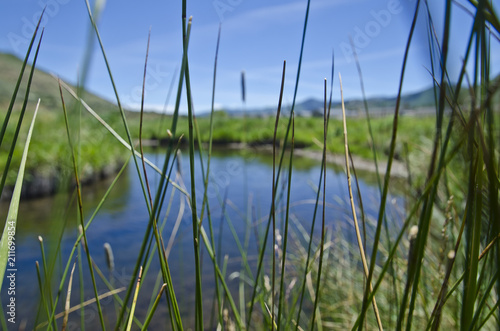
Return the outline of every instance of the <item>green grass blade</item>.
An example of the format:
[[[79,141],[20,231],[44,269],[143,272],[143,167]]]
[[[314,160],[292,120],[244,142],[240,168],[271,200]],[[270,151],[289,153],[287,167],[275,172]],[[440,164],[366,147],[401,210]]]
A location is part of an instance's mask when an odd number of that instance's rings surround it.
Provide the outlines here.
[[[170,273],[167,260],[166,251],[164,245],[163,238],[158,227],[157,220],[159,219],[162,203],[157,211],[151,211],[151,215],[156,215],[152,220],[154,238],[161,266],[161,270],[163,277],[166,282],[171,283],[170,277]],[[146,78],[150,39],[151,29],[149,30],[146,56],[144,68],[143,83],[141,102],[140,124],[139,133],[139,139],[141,159],[142,163],[146,188],[149,199],[149,206],[153,208],[153,200],[146,170],[146,166],[142,142],[142,132],[144,108],[144,102]],[[139,279],[141,276],[142,270],[144,270],[144,276],[147,272],[152,259],[152,254],[150,257],[150,253],[152,239],[146,253],[146,257],[149,257],[148,262],[145,267],[141,266],[139,273]],[[136,298],[134,298],[132,308],[129,317],[129,327],[131,323],[135,306]],[[173,323],[174,319],[172,314],[170,301],[168,301],[170,319]],[[177,306],[175,302],[173,304],[177,311]],[[176,314],[176,319],[178,320],[178,314]],[[160,200],[164,202],[164,197]],[[139,289],[137,288],[136,295]]]
[[[82,330],[86,329],[85,328],[85,308],[84,304],[85,298],[84,277],[83,268],[83,258],[81,240],[82,233],[80,233],[80,237],[77,240],[76,247],[77,245],[77,260],[79,271],[78,270],[80,283],[79,286],[80,293],[79,294],[80,303],[81,307],[79,312],[81,316],[80,321],[80,325]],[[74,249],[73,249],[68,260],[67,265],[65,271],[61,280],[61,285],[59,293],[61,293],[63,284],[64,284],[67,273],[69,269],[71,259],[74,252]],[[87,227],[92,220],[91,218],[87,223]],[[50,317],[55,319],[55,315]],[[55,308],[52,313],[55,314]]]
[[[24,73],[28,60],[30,54],[39,29],[40,23],[43,17],[45,9],[44,9],[41,14],[35,29],[23,62],[13,93],[6,115],[4,120],[2,126],[0,133],[0,147],[2,144],[3,140],[10,118],[16,99],[17,95]],[[19,119],[22,121],[22,118]],[[1,189],[0,192],[1,195]]]
[[[42,278],[38,261],[35,262],[37,275],[38,284],[40,292],[41,300],[41,305],[44,308],[47,315],[47,319],[50,316],[49,309],[47,302],[45,298],[45,292],[44,287],[42,284]],[[4,329],[7,330],[7,329],[8,328]]]
[[[399,245],[405,233],[409,226],[412,219],[417,215],[417,211],[427,198],[433,188],[435,183],[453,158],[457,155],[467,140],[467,135],[462,135],[459,140],[449,153],[442,163],[437,172],[428,182],[421,194],[408,213],[408,214],[402,225],[401,229],[395,241],[392,249],[389,253],[386,261],[382,267],[378,278],[373,287],[373,291],[367,298],[368,301],[372,300],[373,296],[375,295],[381,284],[387,271],[389,270],[390,262],[395,256]],[[364,306],[354,325],[353,325],[352,330],[359,328],[363,316],[366,312],[367,306]],[[448,294],[448,297],[456,289],[462,280],[461,279],[455,283]],[[474,119],[470,119],[470,123],[474,123]],[[471,124],[467,124],[467,128],[471,126]]]
[[[195,273],[196,277],[195,290],[195,330],[199,331],[203,330],[203,310],[202,293],[200,249],[197,211],[196,200],[195,175],[194,154],[194,146],[195,142],[193,121],[194,117],[192,102],[192,97],[190,80],[188,55],[186,51],[182,54],[186,60],[185,73],[186,92],[188,113],[188,130],[189,152],[190,171],[191,181],[191,194],[190,198],[191,202],[191,209],[194,253],[195,261]],[[187,45],[188,41],[187,37],[192,21],[192,17],[187,20],[186,10],[187,4],[187,0],[182,0],[182,30],[183,46],[185,50],[187,50]]]
[[[300,76],[304,47],[309,15],[310,4],[310,0],[308,0],[306,10],[302,36],[301,46],[298,64],[294,93],[290,115],[284,139],[284,143],[276,176],[276,182],[272,185],[278,185],[285,152],[288,142],[288,138],[292,122],[292,115],[294,111]],[[256,280],[258,280],[262,269],[263,259],[265,253],[267,240],[268,242],[269,229],[271,222],[272,213],[270,213],[263,240],[263,245],[259,257],[257,271],[256,276]],[[250,321],[252,314],[253,308],[255,301],[258,286],[255,284],[253,291],[251,300],[249,310],[247,321],[247,330],[250,325]],[[273,200],[277,197],[273,196],[271,197]]]
[[[275,219],[276,209],[275,205],[276,201],[276,188],[275,184],[276,176],[276,151],[277,139],[276,141],[278,125],[281,112],[281,108],[284,88],[285,75],[286,69],[286,61],[284,61],[283,66],[282,77],[279,100],[275,123],[273,139],[273,169],[272,190],[271,213],[273,228],[273,246],[275,245],[276,241],[275,237],[276,235],[276,221]],[[271,325],[274,325],[274,304],[275,282],[275,255],[273,247],[272,271],[272,282],[271,293],[272,297],[271,304]]]
[[[153,202],[151,191],[147,174],[144,154],[143,143],[143,133],[142,135],[143,127],[144,108],[145,94],[145,88],[147,73],[147,65],[150,45],[151,27],[148,34],[147,47],[144,68],[143,81],[141,97],[140,119],[139,132],[139,142],[142,165],[145,183],[148,195],[148,201],[150,206],[152,206]]]
[[[473,0],[469,0],[470,5],[471,4],[478,10],[480,9],[484,11],[484,15],[486,20],[494,27],[498,34],[499,32],[500,34],[500,20],[498,19],[498,15],[496,14],[492,4],[486,1],[482,4],[481,5],[481,1]]]
[[[148,159],[144,157],[137,151],[133,150],[130,144],[128,143],[108,124],[83,100],[66,84],[63,82],[59,82],[75,99],[79,100],[87,111],[95,118],[123,145],[130,150],[139,158],[143,158],[146,164],[147,164],[159,174],[161,175],[161,179],[159,187],[159,192],[161,192],[161,188],[164,187],[163,192],[166,192],[167,185],[164,185],[164,180],[166,180],[182,193],[188,197],[188,194],[186,190],[170,179],[170,175],[165,175],[167,166],[169,165],[169,155],[171,154],[170,147],[166,154],[166,159],[163,170],[160,169]],[[138,263],[141,261],[144,254],[147,241],[143,241],[142,247],[138,256]],[[124,302],[128,302],[129,298],[132,293],[132,284],[128,289],[126,293]],[[126,305],[123,305],[118,320],[117,327],[120,324],[124,314]],[[161,205],[158,206],[160,199],[157,198],[153,207],[153,210],[161,211]],[[171,283],[172,282],[166,282],[169,284],[168,291],[170,297],[175,297]],[[177,311],[175,320],[179,321],[180,317],[176,303],[174,301],[174,310]],[[172,132],[175,132],[176,123],[174,119],[172,126]],[[162,267],[165,273],[165,278],[170,278],[167,271]],[[150,230],[145,233],[145,239],[149,238]],[[175,120],[175,114],[178,114],[178,103],[174,115]],[[148,230],[149,228],[153,224],[151,220]],[[177,328],[181,324],[177,322]],[[137,270],[140,265],[136,265]],[[156,197],[160,197],[159,193]]]
[[[345,156],[347,175],[349,194],[352,214],[354,222],[357,240],[364,271],[366,278],[368,278],[369,272],[363,244],[357,219],[352,190],[349,157],[348,136],[347,131],[345,109],[344,105],[342,79],[339,72],[339,82],[341,94],[342,109],[343,119],[344,137],[345,145]],[[382,321],[381,321],[379,312],[375,297],[372,300],[373,307],[379,330],[383,330]],[[367,285],[371,293],[374,290],[370,281]],[[317,290],[319,296],[319,286]],[[320,262],[321,264],[321,257]]]
[[[469,329],[471,331],[477,329],[477,325],[481,316],[482,312],[486,305],[487,299],[490,298],[489,296],[497,280],[500,275],[498,270],[497,270],[484,292],[483,294],[482,292],[483,297],[479,303],[471,321]]]
[[[93,14],[89,4],[88,0],[85,0],[90,21],[95,32],[102,54],[106,67],[113,89],[124,127],[130,148],[133,155],[135,155],[135,150],[133,146],[133,142],[129,127],[126,118],[125,113],[122,107],[117,88],[112,74],[111,69],[105,50],[99,31],[97,27],[96,19]],[[151,211],[151,207],[148,202],[146,190],[141,173],[141,172],[137,158],[133,158],[137,174],[140,181],[141,186],[146,204],[150,213]],[[135,279],[137,272],[137,270],[133,276]],[[99,15],[99,10],[97,12]]]
[[[210,207],[208,203],[208,198],[207,194],[209,182],[211,158],[212,154],[213,131],[214,127],[214,121],[213,121],[215,110],[215,94],[217,71],[218,56],[219,50],[221,31],[221,25],[219,25],[217,40],[214,63],[214,68],[212,88],[211,111],[210,115],[208,149],[207,169],[205,174],[203,200],[200,216],[199,228],[201,227],[203,220],[204,208],[206,205],[207,211],[207,216],[209,224],[209,228],[211,243],[214,250],[214,256],[213,263],[217,263],[218,254],[220,254],[220,250],[216,250]],[[222,308],[222,299],[219,287],[219,282],[217,279],[217,274],[214,267],[215,291],[215,296],[217,299],[218,314],[219,323],[223,324]],[[201,141],[201,136],[197,127],[197,132],[198,142],[200,146],[200,158],[202,154]],[[199,163],[203,166],[203,161]]]
[[[322,168],[323,173],[322,175],[324,184],[322,188],[323,188],[322,214],[321,235],[320,244],[319,248],[320,250],[316,283],[315,291],[315,295],[312,314],[311,321],[311,329],[313,329],[317,314],[319,318],[317,322],[318,330],[322,330],[321,316],[319,312],[319,303],[320,291],[321,277],[323,264],[324,250],[325,238],[326,230],[325,225],[326,213],[325,215],[326,201],[326,163]],[[323,121],[324,119],[323,128],[323,141],[322,158],[323,162],[326,162],[327,141],[327,132],[330,108],[327,109],[327,101],[326,97],[327,93],[327,82],[325,78],[324,83],[324,112]],[[309,239],[312,240],[312,237]],[[340,73],[339,76],[340,79]]]
[[[134,268],[133,274],[136,275],[139,269],[140,264],[145,252],[147,243],[153,224],[156,220],[155,215],[158,216],[162,206],[168,185],[170,181],[170,176],[163,175],[167,172],[173,148],[173,140],[171,139],[165,155],[163,170],[156,168],[161,175],[157,193],[153,204],[152,211],[145,235],[138,256],[137,262]],[[182,323],[175,294],[170,274],[166,260],[163,260],[163,254],[160,254],[160,260],[164,281],[168,285],[166,293],[167,299],[171,301],[174,310],[175,320],[171,318],[172,329],[183,329]],[[175,137],[177,126],[183,81],[185,76],[184,73],[187,61],[187,57],[183,55],[182,62],[181,71],[178,84],[177,95],[171,128],[172,137]],[[128,302],[132,292],[133,280],[126,291],[124,302]],[[119,329],[125,311],[124,306],[121,311],[116,325],[115,330]],[[177,186],[186,196],[189,197],[189,194],[183,189]],[[184,46],[184,54],[187,53],[187,42]],[[189,30],[187,37],[189,39]]]
[[[148,225],[138,256],[136,264],[132,275],[136,276],[140,266],[146,250],[147,242],[154,224],[162,207],[167,188],[170,181],[170,176],[165,176],[170,163],[173,147],[173,139],[171,139],[165,155],[163,170],[157,170],[161,175],[157,193],[152,208]],[[166,290],[167,299],[172,305],[174,312],[175,319],[171,319],[172,329],[177,329],[182,330],[183,328],[181,319],[175,294],[167,262],[159,251],[160,262],[164,280],[167,285],[167,292]],[[184,56],[187,52],[187,41],[184,46],[184,51],[179,79],[176,102],[172,120],[171,131],[173,137],[175,137],[177,126],[183,81],[185,76],[184,73],[187,63],[187,57]],[[134,282],[133,278],[128,287],[124,300],[125,304],[120,313],[115,327],[115,331],[119,329],[124,316],[126,304],[130,298]],[[184,190],[177,186],[186,196],[190,195]],[[157,231],[154,232],[157,242],[158,240]],[[189,30],[187,37],[189,40]]]
[[[52,296],[51,278],[49,274],[47,261],[43,242],[43,238],[39,235],[38,239],[40,243],[41,252],[42,256],[43,269],[44,279],[45,280],[44,289],[48,294],[49,306],[50,306],[50,310],[51,312],[54,308]],[[57,330],[57,326],[55,322],[54,325],[54,329]]]
[[[129,316],[129,318],[127,326],[125,330],[128,331],[130,331],[132,326],[132,324],[134,317],[135,310],[137,301],[138,293],[140,289],[141,280],[142,274],[142,265],[139,271],[139,275],[137,280],[137,284],[135,289],[133,301]]]
[[[363,77],[360,63],[357,55],[356,48],[353,43],[352,38],[350,38],[351,47],[356,65],[359,78],[360,82],[360,87],[363,101],[363,105],[370,139],[370,143],[372,152],[373,162],[375,166],[375,174],[380,194],[382,194],[382,183],[380,174],[377,154],[376,150],[377,146],[376,142],[374,138],[370,115],[369,110],[368,102],[366,97]],[[398,302],[398,297],[396,281],[397,281],[393,262],[391,262],[390,276],[392,277],[393,285],[393,290],[395,294],[395,302]],[[384,220],[383,218],[385,232],[388,248],[390,251],[392,245],[390,236],[389,232],[389,228],[386,215],[384,213]],[[365,225],[364,221],[362,225]],[[366,241],[366,236],[364,236],[364,237]],[[357,182],[357,178],[355,175],[356,180]],[[360,206],[362,209],[362,204]]]
[[[147,330],[147,326],[148,327],[155,312],[161,298],[162,294],[164,291],[167,284],[163,284],[152,306],[148,311],[148,314],[145,321],[142,326],[141,330]]]
[[[125,161],[125,162],[113,181],[110,185],[103,197],[95,209],[94,212],[87,222],[85,228],[86,230],[90,226],[106,200],[118,180],[124,172],[128,165],[130,158]],[[66,277],[68,273],[70,265],[76,250],[81,250],[81,246],[79,244],[84,234],[80,233],[75,242],[67,260],[66,266],[62,274],[60,282],[58,289],[58,293],[62,293],[62,292]],[[52,322],[55,316],[55,310],[53,310],[50,319],[49,323],[53,323]],[[57,306],[59,296],[57,297],[54,303],[54,306]],[[79,257],[79,269],[82,270],[81,260]],[[82,292],[82,300],[81,302],[83,305],[83,293]],[[82,280],[83,276],[79,278]],[[79,253],[78,256],[82,256]],[[82,310],[83,306],[82,304]]]
[[[238,310],[234,301],[231,295],[223,274],[217,264],[214,263],[216,270],[218,276],[224,289],[231,308],[233,312],[233,315],[237,324],[240,329],[244,329],[244,321],[241,320]],[[207,252],[212,260],[215,260],[214,252],[210,244],[208,236],[205,231],[203,226],[200,230],[200,235],[205,244]]]
[[[129,150],[133,150],[136,157],[141,158],[141,154],[137,151],[132,149],[131,145],[124,140],[113,128],[92,109],[84,100],[77,96],[77,93],[68,85],[63,81],[59,80],[60,84],[65,90],[69,92],[72,97],[81,102],[85,109],[105,128],[112,134],[114,138],[118,140],[123,146]],[[151,167],[154,171],[163,176],[165,172],[158,168],[152,161],[147,158],[144,158],[146,164]],[[166,178],[169,182],[172,185],[178,190],[186,196],[190,194],[183,188],[173,181],[167,176]]]
[[[83,210],[83,205],[81,189],[81,185],[79,177],[79,171],[76,157],[75,152],[75,147],[72,142],[69,125],[68,116],[61,86],[59,86],[60,93],[66,128],[68,143],[71,153],[73,165],[73,169],[75,178],[77,195],[78,199],[78,208],[80,224],[83,235],[83,244],[89,268],[95,298],[101,326],[102,330],[106,330],[105,325],[104,318],[100,302],[95,278],[94,273],[94,269],[91,261],[91,257],[87,240]]]
[[[4,169],[0,184],[0,195],[2,193],[10,166],[19,134],[28,103],[30,91],[36,64],[41,44],[43,37],[43,29],[37,47],[28,81],[24,98],[23,104],[19,118],[10,148],[9,153],[7,157],[7,161]],[[6,123],[3,124],[6,125]]]
[[[371,283],[376,263],[376,259],[380,240],[381,229],[383,222],[389,187],[390,176],[395,153],[398,124],[400,106],[401,100],[402,90],[409,50],[416,25],[420,4],[420,0],[417,0],[412,23],[406,46],[400,78],[399,87],[396,103],[391,140],[384,184],[382,193],[377,222],[377,226],[375,232],[374,241],[370,263],[370,267],[367,284]],[[365,291],[363,298],[363,307],[360,314],[360,322],[358,325],[358,329],[360,330],[364,320],[366,309],[368,303],[367,299],[371,288],[367,285]]]
[[[6,269],[8,265],[9,257],[12,259],[11,251],[15,253],[16,246],[15,237],[21,193],[25,170],[27,157],[36,118],[38,111],[40,100],[38,100],[25,144],[25,145],[12,197],[8,212],[6,221],[0,242],[0,291],[1,291]],[[15,269],[15,262],[9,262],[10,269]]]
[[[292,182],[292,173],[294,144],[295,134],[294,115],[292,118],[292,125],[291,148],[289,162],[288,183],[286,203],[285,227],[284,230],[282,252],[282,260],[281,273],[280,286],[278,306],[277,325],[277,329],[280,330],[281,324],[281,319],[282,311],[284,303],[285,291],[284,289],[285,273],[286,256],[288,239],[289,218],[290,206],[290,197]],[[288,326],[286,325],[283,327],[288,328]]]
[[[306,262],[304,268],[304,273],[303,275],[300,293],[296,300],[300,297],[299,310],[298,308],[295,331],[297,331],[299,327],[306,285],[307,276],[310,270],[309,267],[311,257],[312,247],[313,241],[312,241],[316,220],[316,218],[321,190],[324,180],[324,169],[326,166],[326,154],[323,154],[321,161],[319,181],[316,196],[309,237],[307,252]],[[329,99],[328,112],[328,116],[330,113],[332,103],[333,91],[334,72],[335,66],[335,58],[333,50],[332,52],[331,77],[330,95]],[[327,127],[329,123],[329,115],[326,121]],[[292,306],[292,313],[295,307],[295,302]],[[291,319],[293,314],[290,314],[289,319]]]

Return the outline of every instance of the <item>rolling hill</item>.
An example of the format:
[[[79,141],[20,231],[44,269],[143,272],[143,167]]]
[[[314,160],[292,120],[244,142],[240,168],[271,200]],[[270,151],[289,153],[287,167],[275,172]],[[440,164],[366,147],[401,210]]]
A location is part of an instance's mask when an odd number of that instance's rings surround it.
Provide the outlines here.
[[[57,82],[52,75],[42,70],[37,69],[34,74],[33,81],[30,91],[30,104],[34,106],[39,97],[42,100],[41,105],[41,109],[54,110],[56,109],[61,110],[61,99]],[[23,62],[15,56],[10,54],[0,53],[0,109],[7,109],[9,103]],[[105,112],[118,109],[116,105],[93,94],[88,93],[84,96],[86,101],[93,109],[99,109]],[[18,94],[17,103],[20,108],[26,92],[26,84],[31,66],[27,66],[23,80]],[[71,100],[68,97],[67,101]]]
[[[12,163],[7,174],[6,188],[3,193],[3,197],[9,196],[16,177],[27,131],[37,100],[41,99],[40,109],[34,131],[29,151],[22,197],[30,197],[49,194],[55,192],[60,184],[66,180],[72,171],[71,154],[68,144],[61,99],[57,80],[48,73],[37,69],[34,73],[24,120],[15,148]],[[80,166],[82,181],[91,182],[100,178],[115,170],[123,161],[126,150],[120,147],[106,130],[85,112],[80,116],[74,101],[68,93],[64,93],[65,102],[67,106],[73,141],[80,139]],[[0,114],[4,120],[22,64],[21,60],[12,55],[0,53]],[[6,169],[7,155],[12,144],[15,130],[25,97],[27,83],[31,67],[26,68],[2,146],[0,146],[0,169]],[[120,120],[116,105],[91,94],[84,94],[85,101],[112,125]]]
[[[15,181],[29,121],[33,112],[37,99],[42,98],[41,106],[28,156],[26,183],[27,191],[26,196],[49,194],[55,191],[60,182],[60,177],[70,178],[72,171],[71,156],[68,144],[58,84],[52,75],[37,69],[35,72],[25,119],[7,178],[7,184],[12,185]],[[94,118],[84,111],[79,114],[69,94],[64,93],[70,120],[72,139],[79,140],[81,178],[88,182],[101,178],[116,169],[130,153],[113,138]],[[237,118],[243,115],[240,109],[224,109],[215,116],[213,133],[214,141],[222,143],[241,142],[252,144],[272,142],[273,125],[276,108],[272,106],[259,109],[247,109],[246,115],[253,118],[243,121]],[[0,53],[0,116],[4,117],[22,64],[21,60],[12,55]],[[430,88],[420,92],[402,96],[401,115],[411,111],[413,115],[427,115],[434,112],[434,91]],[[84,100],[112,127],[125,137],[122,120],[116,105],[90,93],[84,93]],[[143,138],[164,141],[171,117],[149,111],[144,117]],[[8,152],[24,97],[29,70],[26,70],[9,125],[6,137],[0,149],[0,169],[5,169]],[[298,123],[296,145],[306,147],[313,145],[312,140],[322,138],[322,118],[305,118]],[[371,115],[392,115],[396,100],[395,96],[386,98],[370,98],[367,102]],[[401,139],[413,140],[422,135],[431,136],[434,125],[428,125],[427,117],[422,116],[420,126],[416,128],[415,119],[409,119],[407,131],[401,134]],[[297,103],[295,110],[298,116],[309,117],[322,116],[323,101],[311,98]],[[366,143],[366,135],[361,133],[357,141],[352,137],[352,146],[356,153],[362,156],[371,155],[370,145]],[[139,112],[127,111],[126,115],[133,139],[137,139],[139,131]],[[201,139],[206,141],[209,129],[208,112],[201,112],[197,115]],[[353,117],[364,114],[364,105],[362,100],[347,100],[346,105],[349,114]],[[382,135],[390,131],[391,118],[381,116],[379,122],[374,123],[378,135]],[[177,133],[187,135],[188,124],[186,117],[180,116]],[[340,115],[340,103],[335,103],[330,117],[334,119]],[[352,125],[356,125],[364,120],[353,119]],[[384,148],[381,144],[380,156],[384,154]],[[341,133],[337,130],[331,134],[337,135]],[[282,112],[291,110],[285,106]],[[495,99],[495,106],[500,103]],[[331,150],[333,154],[339,151]]]

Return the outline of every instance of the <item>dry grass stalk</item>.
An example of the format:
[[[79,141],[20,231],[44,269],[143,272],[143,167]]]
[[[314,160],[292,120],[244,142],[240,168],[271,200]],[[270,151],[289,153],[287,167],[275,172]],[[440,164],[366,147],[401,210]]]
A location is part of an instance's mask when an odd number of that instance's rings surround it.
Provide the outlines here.
[[[357,240],[359,248],[365,274],[368,279],[369,269],[367,263],[362,240],[356,214],[352,191],[350,170],[348,150],[348,140],[346,123],[346,119],[343,95],[343,89],[341,76],[339,72],[340,89],[341,93],[341,99],[344,131],[345,151],[346,168],[347,172],[347,177],[349,192],[350,201],[354,222]],[[372,302],[377,323],[379,330],[383,330],[383,328],[378,308],[375,297],[374,296]],[[374,290],[370,282],[370,291]]]
[[[63,317],[62,331],[66,330],[66,325],[67,327],[69,313],[70,307],[70,302],[72,287],[72,282],[75,268],[76,264],[74,262],[71,272],[68,285],[67,294],[65,305],[64,318]]]

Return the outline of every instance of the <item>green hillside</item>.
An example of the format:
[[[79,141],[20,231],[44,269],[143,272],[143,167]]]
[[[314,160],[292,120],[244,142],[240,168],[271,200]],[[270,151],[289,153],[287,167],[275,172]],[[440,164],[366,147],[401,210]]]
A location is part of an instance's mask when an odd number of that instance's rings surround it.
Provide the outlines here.
[[[52,193],[60,177],[71,176],[72,167],[58,85],[53,76],[41,70],[36,70],[30,94],[27,112],[8,177],[7,184],[13,185],[15,179],[26,133],[37,99],[41,98],[41,107],[35,128],[27,165],[27,191],[43,190],[40,194]],[[68,93],[63,93],[68,110],[73,142],[79,141],[80,170],[85,181],[92,181],[116,169],[130,154],[100,123],[74,101]],[[222,145],[233,142],[243,142],[254,146],[271,143],[274,129],[274,111],[265,112],[266,116],[240,117],[223,111],[215,113],[213,136],[214,142]],[[420,145],[421,140],[433,136],[434,120],[428,116],[403,116],[400,120],[400,127],[396,157],[402,159],[402,146],[406,144],[410,155]],[[0,116],[4,118],[22,63],[18,58],[7,54],[0,54]],[[296,122],[296,146],[312,149],[318,149],[317,142],[323,139],[323,126],[321,118],[298,118]],[[122,119],[116,105],[92,94],[85,93],[83,98],[100,116],[120,134],[125,137]],[[372,155],[371,147],[366,129],[366,122],[362,117],[349,118],[351,150],[357,156],[370,159]],[[164,139],[171,124],[171,116],[154,113],[146,113],[144,117],[143,139]],[[379,157],[383,160],[387,155],[393,118],[389,115],[372,119],[376,146]],[[0,167],[4,170],[10,144],[24,98],[29,71],[27,69],[9,125],[6,139],[0,149]],[[328,142],[328,148],[332,154],[343,152],[341,121],[332,117]],[[434,97],[434,92],[429,89],[421,92],[405,96],[402,101],[405,105],[426,107]],[[139,112],[126,112],[127,120],[133,139],[137,140],[139,133]],[[208,116],[200,116],[197,120],[202,142],[209,139],[210,123]],[[382,108],[393,106],[394,98],[369,99],[369,106]],[[180,115],[176,135],[187,137],[188,129],[188,120]],[[278,132],[278,140],[282,139],[286,129],[284,121],[280,121]],[[354,100],[348,103],[351,109],[363,108],[362,101]],[[313,109],[315,100],[305,100],[303,109]]]
[[[57,80],[49,74],[37,69],[33,77],[27,109],[7,179],[7,185],[12,185],[16,176],[29,123],[38,99],[41,100],[40,109],[31,144],[28,159],[25,189],[26,194],[33,195],[53,193],[65,175],[71,173],[71,155],[69,150],[60,94]],[[65,102],[67,107],[69,120],[74,134],[73,141],[80,139],[80,154],[82,177],[84,181],[92,181],[115,169],[125,159],[127,151],[114,141],[111,135],[93,118],[85,111],[80,109],[68,92],[64,94]],[[21,60],[12,55],[0,53],[0,113],[3,122],[22,64]],[[5,140],[0,149],[0,166],[3,170],[7,161],[7,157],[24,100],[28,78],[31,67],[27,67],[23,79],[9,124]],[[117,106],[92,94],[85,94],[84,98],[89,105],[114,127],[121,127],[119,114]],[[79,133],[77,127],[81,128]]]
[[[41,108],[52,111],[61,111],[61,100],[58,85],[56,79],[51,75],[42,70],[36,70],[30,92],[30,104],[34,106],[38,98],[42,99]],[[13,55],[0,53],[0,108],[5,110],[8,106],[21,68],[22,61]],[[92,94],[87,93],[84,98],[87,103],[94,109],[98,109],[103,112],[116,111],[118,107],[112,103],[107,101]],[[17,102],[18,107],[21,108],[26,90],[26,84],[29,74],[30,66],[28,66],[25,72],[25,79],[19,90]]]

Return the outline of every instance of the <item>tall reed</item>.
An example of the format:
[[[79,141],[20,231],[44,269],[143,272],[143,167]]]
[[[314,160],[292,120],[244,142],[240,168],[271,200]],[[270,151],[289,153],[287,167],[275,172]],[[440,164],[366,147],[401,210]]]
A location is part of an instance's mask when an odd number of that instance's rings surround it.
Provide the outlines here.
[[[327,96],[327,80],[324,79],[321,157],[310,228],[306,230],[294,212],[291,190],[295,184],[297,122],[305,120],[295,113],[310,7],[307,1],[291,110],[285,122],[281,124],[286,65],[284,61],[273,135],[271,201],[266,201],[271,209],[256,222],[250,195],[245,192],[246,211],[241,213],[247,224],[242,241],[225,206],[231,205],[226,193],[217,191],[220,205],[216,206],[208,194],[212,175],[211,161],[215,116],[216,77],[222,24],[219,28],[215,55],[208,141],[203,141],[194,110],[190,71],[189,50],[191,27],[197,22],[187,15],[187,0],[182,0],[182,53],[174,110],[170,120],[169,138],[161,169],[146,157],[143,142],[145,90],[149,51],[149,33],[145,59],[139,130],[139,150],[135,149],[135,134],[131,131],[127,112],[123,109],[97,24],[99,9],[92,9],[86,0],[91,30],[97,40],[115,95],[122,128],[113,127],[84,101],[85,79],[80,80],[77,92],[60,80],[59,89],[76,190],[70,202],[77,212],[80,231],[70,252],[63,252],[64,228],[59,231],[51,256],[46,256],[44,241],[40,240],[42,264],[36,263],[40,295],[35,327],[49,330],[68,329],[74,311],[95,305],[101,329],[128,330],[167,327],[173,330],[238,329],[302,330],[394,328],[398,330],[436,330],[445,328],[474,330],[499,327],[500,253],[498,242],[500,230],[498,116],[500,77],[493,77],[492,43],[499,43],[500,23],[492,1],[471,0],[465,8],[471,15],[472,23],[458,77],[452,79],[451,54],[453,37],[454,12],[465,7],[450,0],[445,1],[443,26],[439,28],[427,2],[416,2],[404,53],[387,155],[376,154],[375,136],[365,95],[360,61],[354,51],[363,96],[367,127],[380,195],[375,219],[365,211],[361,197],[363,185],[351,185],[357,178],[349,143],[341,77],[339,73],[343,118],[343,142],[333,140],[329,132],[335,66],[333,54],[329,103]],[[434,135],[428,153],[416,152],[426,165],[423,170],[408,161],[411,176],[424,178],[423,185],[411,180],[405,197],[408,208],[395,217],[390,206],[392,172],[402,123],[407,119],[402,112],[402,96],[410,50],[421,17],[425,18],[435,102]],[[127,286],[116,289],[112,270],[107,277],[94,260],[88,230],[131,160],[141,187],[146,220]],[[95,119],[125,151],[129,157],[90,216],[85,215],[79,155],[81,115]],[[331,203],[327,188],[328,147],[331,142],[344,144],[349,206],[344,214],[355,230],[356,244],[339,221],[330,232]],[[183,217],[184,207],[189,209],[194,278],[193,293],[181,292],[182,285],[174,282],[176,270],[170,268],[169,257]],[[10,123],[14,105],[38,31],[37,25],[26,54],[0,134],[0,145],[5,144],[7,128],[15,127],[0,187],[2,191],[27,108],[30,89],[43,34],[38,41],[18,122]],[[189,189],[184,186],[180,167],[174,172],[182,137],[180,110],[183,92],[186,92]],[[228,257],[223,258],[222,237],[223,222],[227,222],[236,244],[235,254],[241,259],[240,270],[227,277]],[[34,124],[34,118],[28,136],[6,225],[16,224],[26,156]],[[213,277],[214,296],[208,299],[203,262],[203,255],[208,253],[210,273]],[[8,254],[6,238],[10,230],[4,230],[0,244],[0,275],[5,272]],[[144,280],[153,271],[157,280],[151,295],[145,299]],[[193,296],[192,316],[182,312],[180,298]],[[79,281],[81,302],[71,308],[72,285]],[[101,303],[104,297],[113,297],[113,322]],[[169,213],[176,193],[181,200],[177,216]],[[148,166],[159,175],[156,190],[152,190]],[[78,102],[73,109],[67,109],[64,96],[66,92]],[[89,45],[82,72],[85,78],[92,57]],[[221,209],[218,239],[212,212]],[[253,229],[258,256],[252,256],[249,248]],[[164,241],[165,225],[174,223],[166,248]],[[86,282],[92,286],[93,299],[84,300]],[[316,218],[319,207],[322,211],[319,237],[316,230]],[[382,157],[387,160],[384,178],[378,172]],[[246,102],[245,79],[242,73],[242,102]],[[81,317],[81,328],[97,327]],[[239,277],[236,291],[229,282],[233,277]],[[5,330],[8,326],[2,313],[0,323]],[[363,221],[363,232],[358,222],[358,215]],[[288,171],[285,180],[280,178],[283,171]],[[100,294],[103,284],[107,293]],[[367,313],[371,304],[374,314]],[[73,278],[77,267],[79,278]]]

